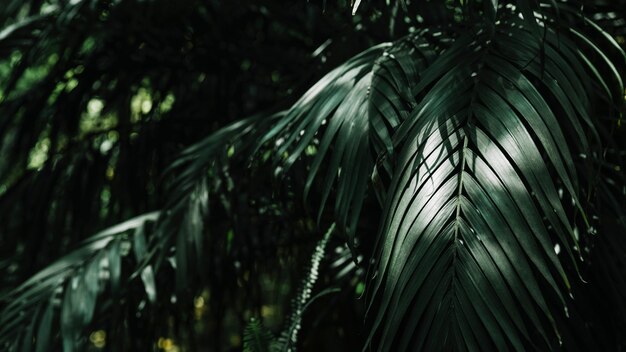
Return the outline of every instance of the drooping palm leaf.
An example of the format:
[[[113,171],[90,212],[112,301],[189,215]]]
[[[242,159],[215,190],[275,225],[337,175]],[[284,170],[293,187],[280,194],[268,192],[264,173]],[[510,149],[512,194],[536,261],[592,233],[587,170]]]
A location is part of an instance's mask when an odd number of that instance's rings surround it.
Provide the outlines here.
[[[492,30],[480,30],[474,35],[464,35],[432,65],[424,71],[412,95],[423,97],[393,137],[394,147],[401,150],[385,207],[384,221],[380,231],[379,262],[370,288],[373,328],[370,339],[375,340],[378,350],[438,350],[446,348],[462,350],[488,346],[499,349],[555,348],[558,344],[560,327],[553,315],[566,315],[570,277],[577,277],[577,272],[566,273],[562,264],[575,265],[574,252],[578,251],[572,216],[567,215],[556,190],[563,186],[578,205],[578,177],[568,141],[576,140],[584,151],[588,138],[580,126],[584,121],[590,125],[588,101],[595,91],[586,91],[578,79],[591,81],[596,68],[565,34],[548,29],[545,61],[540,61],[539,39],[519,21],[507,16]],[[621,100],[619,74],[608,77],[617,87],[606,91],[606,100]],[[560,259],[553,249],[556,243],[569,255]],[[577,33],[575,38],[591,45],[587,38]],[[571,105],[581,104],[575,114]]]
[[[154,223],[160,213],[154,212],[137,217],[98,233],[87,239],[74,251],[59,259],[6,295],[2,297],[3,306],[0,316],[0,346],[8,351],[25,350],[45,351],[49,349],[58,329],[53,327],[60,327],[65,352],[80,349],[84,329],[92,322],[94,315],[102,305],[102,301],[97,302],[106,289],[108,297],[117,297],[122,291],[129,278],[122,275],[122,260],[132,247],[138,262],[146,255],[144,227],[148,224]],[[148,299],[154,300],[156,291],[153,273],[151,266],[146,266],[140,271]]]
[[[365,195],[368,177],[373,161],[368,149],[369,143],[367,112],[367,92],[371,78],[371,69],[376,58],[380,56],[388,44],[381,44],[370,49],[348,61],[325,76],[297,101],[269,131],[261,135],[259,144],[263,145],[271,141],[276,145],[275,159],[282,172],[287,171],[303,154],[307,147],[316,147],[317,151],[311,167],[305,188],[305,200],[315,180],[321,173],[320,167],[328,156],[330,160],[328,168],[324,175],[324,187],[321,193],[320,217],[334,185],[337,181],[336,199],[334,211],[339,228],[349,235],[349,245],[353,244],[355,229]],[[315,140],[320,129],[324,130],[320,140]]]
[[[377,156],[390,155],[392,149],[389,135],[406,116],[406,107],[411,105],[409,90],[413,78],[433,55],[445,45],[445,39],[439,40],[442,31],[423,30],[424,37],[412,36],[390,50],[390,43],[381,44],[363,52],[328,74],[313,86],[286,114],[272,129],[261,135],[261,146],[273,140],[276,145],[275,161],[281,173],[289,170],[296,161],[302,157],[307,147],[314,147],[315,155],[311,163],[304,191],[306,201],[317,180],[321,182],[322,191],[319,201],[318,217],[321,217],[331,194],[335,194],[333,215],[340,229],[348,235],[348,243],[352,248],[357,225]],[[388,97],[380,95],[376,90],[379,85],[388,85],[399,92],[396,101],[387,101]],[[432,44],[426,42],[425,37],[431,38]],[[426,45],[430,52],[421,49]],[[406,56],[397,59],[396,54]]]
[[[227,187],[232,181],[228,175],[228,166],[236,160],[246,162],[256,139],[248,137],[259,129],[264,129],[284,114],[279,113],[269,116],[262,114],[236,122],[219,130],[205,139],[187,148],[166,172],[166,176],[170,174],[175,175],[170,188],[171,197],[165,207],[165,215],[160,219],[159,232],[151,245],[151,255],[143,259],[147,263],[156,257],[158,265],[170,254],[169,248],[174,245],[176,249],[175,255],[177,288],[180,292],[187,288],[190,274],[196,272],[202,266],[203,244],[207,240],[206,221],[207,223],[209,195],[212,187]],[[224,185],[214,186],[216,182]]]

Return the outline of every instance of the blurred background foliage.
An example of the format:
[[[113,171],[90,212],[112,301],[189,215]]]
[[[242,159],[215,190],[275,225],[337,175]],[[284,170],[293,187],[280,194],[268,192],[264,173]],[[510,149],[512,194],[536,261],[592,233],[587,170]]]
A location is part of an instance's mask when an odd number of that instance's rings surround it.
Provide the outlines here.
[[[403,1],[363,1],[355,15],[349,1],[203,0],[4,0],[0,10],[0,298],[50,264],[75,249],[92,234],[137,215],[166,208],[165,190],[174,182],[164,172],[185,148],[233,121],[262,112],[275,112],[290,106],[324,74],[366,48],[411,32],[426,24],[446,25],[460,16],[455,1],[409,1],[407,10]],[[123,351],[239,350],[260,340],[274,340],[294,327],[306,331],[298,342],[303,351],[352,351],[361,349],[364,338],[363,267],[355,265],[350,251],[339,236],[329,236],[321,248],[319,240],[329,228],[319,228],[294,189],[307,178],[296,173],[289,184],[262,175],[263,165],[252,174],[243,167],[224,178],[218,206],[212,204],[212,239],[196,264],[212,270],[187,290],[176,289],[174,269],[163,266],[152,280],[160,290],[151,303],[146,291],[151,279],[129,280],[126,294],[98,302],[98,311],[86,332],[82,346],[89,351]],[[625,45],[625,1],[593,1],[580,8]],[[139,264],[138,244],[127,235],[119,244],[125,271]],[[607,168],[622,178],[624,144],[607,148]],[[378,226],[368,215],[381,211],[373,201],[365,207],[362,226]],[[318,297],[307,285],[317,285],[319,293],[331,282],[340,284],[340,293],[328,291]],[[311,302],[300,319],[293,312],[303,308],[293,301]],[[61,338],[55,338],[49,350],[61,348]],[[622,142],[626,136],[623,128],[614,131]],[[61,328],[52,322],[51,335]],[[36,316],[46,319],[43,307]],[[314,147],[306,155],[315,155]]]

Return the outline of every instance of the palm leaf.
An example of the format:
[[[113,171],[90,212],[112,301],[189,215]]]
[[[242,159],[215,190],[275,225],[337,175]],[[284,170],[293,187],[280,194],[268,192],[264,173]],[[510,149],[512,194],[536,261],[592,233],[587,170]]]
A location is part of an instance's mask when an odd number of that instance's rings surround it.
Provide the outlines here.
[[[96,301],[107,288],[112,297],[121,293],[121,284],[126,282],[128,278],[123,278],[121,272],[121,260],[127,253],[122,242],[134,249],[139,261],[143,253],[143,229],[146,224],[154,223],[160,213],[154,212],[137,217],[98,233],[84,241],[77,249],[56,261],[1,298],[4,304],[0,316],[0,346],[7,350],[31,350],[35,348],[39,351],[47,350],[51,346],[54,336],[53,321],[57,321],[54,326],[60,326],[64,350],[71,351],[79,348],[83,329],[91,323],[97,308]],[[151,267],[145,267],[141,274],[147,295],[150,299],[155,293],[155,285]],[[130,244],[129,238],[133,238],[134,245]]]
[[[317,146],[317,151],[309,172],[304,192],[306,198],[318,176],[324,175],[324,185],[322,189],[319,213],[320,218],[336,181],[337,186],[334,213],[337,225],[349,238],[349,245],[353,245],[356,225],[365,196],[370,172],[373,164],[373,159],[369,151],[369,127],[367,117],[367,95],[374,60],[381,55],[388,44],[380,44],[356,56],[329,73],[300,98],[270,130],[260,135],[259,147],[273,141],[276,147],[275,162],[280,172],[287,172],[309,145]],[[326,172],[322,173],[320,169],[325,158],[329,159]],[[323,134],[319,139],[315,139],[317,134]]]
[[[377,270],[369,288],[370,306],[373,316],[371,338],[380,350],[424,350],[492,348],[521,350],[555,348],[559,341],[560,326],[554,316],[567,315],[567,300],[572,272],[566,274],[564,267],[576,266],[577,239],[573,229],[573,216],[568,216],[556,190],[565,188],[581,212],[579,204],[578,172],[574,166],[569,141],[578,139],[585,150],[589,139],[580,126],[584,121],[593,127],[588,105],[591,95],[578,80],[580,73],[586,80],[596,67],[573,43],[575,39],[590,44],[590,40],[580,34],[560,41],[552,29],[547,29],[547,48],[541,48],[534,32],[512,16],[505,16],[491,32],[460,36],[456,43],[423,72],[412,93],[416,97],[423,97],[394,135],[394,149],[398,149],[398,160],[385,206],[383,224],[380,232]],[[613,101],[620,100],[617,88],[606,91],[606,99]],[[557,243],[568,256],[560,259],[553,248]],[[566,120],[558,120],[554,111],[565,112]],[[386,89],[390,101],[394,98],[395,90]],[[619,75],[613,74],[611,79],[620,84]],[[539,58],[541,49],[546,58],[543,63]]]
[[[236,163],[247,163],[253,152],[256,140],[250,137],[259,130],[266,130],[282,113],[270,115],[261,114],[235,122],[217,131],[201,141],[187,148],[165,172],[165,177],[172,176],[172,180],[168,190],[169,196],[163,215],[159,220],[159,231],[150,246],[150,254],[144,258],[144,265],[154,262],[158,269],[165,258],[171,255],[169,248],[173,246],[176,250],[175,257],[177,291],[189,290],[189,278],[195,273],[202,270],[203,244],[207,239],[205,228],[209,211],[209,197],[211,192],[217,193],[221,189],[232,187],[232,181],[229,175],[229,167]]]

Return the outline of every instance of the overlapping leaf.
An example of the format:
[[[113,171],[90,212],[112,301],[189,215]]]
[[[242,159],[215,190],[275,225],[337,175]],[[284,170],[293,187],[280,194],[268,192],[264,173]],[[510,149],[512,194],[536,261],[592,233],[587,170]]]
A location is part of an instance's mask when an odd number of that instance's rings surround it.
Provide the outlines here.
[[[446,40],[435,38],[442,35],[442,31],[422,30],[422,36],[412,35],[393,45],[388,43],[379,45],[363,52],[328,74],[307,92],[270,131],[262,136],[261,144],[274,141],[276,145],[276,163],[282,172],[287,171],[303,154],[307,147],[314,145],[317,149],[309,170],[304,192],[306,198],[317,180],[322,181],[319,213],[321,217],[331,194],[335,194],[333,214],[339,228],[349,236],[349,246],[353,245],[356,228],[372,174],[374,164],[379,157],[386,172],[391,172],[390,161],[392,150],[390,135],[404,119],[415,100],[410,94],[411,84],[422,69],[445,44]],[[398,94],[389,100],[389,95],[381,95],[378,89],[392,89]],[[379,198],[384,196],[384,187],[376,180]]]
[[[395,43],[377,61],[373,69],[368,102],[369,107],[368,116],[370,127],[370,140],[377,158],[376,166],[372,175],[372,181],[380,202],[384,200],[387,187],[382,180],[382,175],[389,177],[393,172],[393,160],[395,156],[392,137],[396,130],[409,115],[412,109],[417,105],[417,100],[412,91],[418,82],[422,73],[453,40],[450,33],[444,31],[424,29]]]

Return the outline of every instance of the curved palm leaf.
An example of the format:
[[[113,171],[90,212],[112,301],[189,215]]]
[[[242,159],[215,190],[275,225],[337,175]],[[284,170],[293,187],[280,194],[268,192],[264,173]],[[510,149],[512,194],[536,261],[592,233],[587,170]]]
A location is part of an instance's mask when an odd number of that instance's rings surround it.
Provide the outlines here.
[[[443,32],[425,29],[419,32],[424,36],[411,36],[392,47],[389,43],[380,44],[356,56],[328,74],[317,83],[297,102],[287,111],[285,116],[270,130],[261,134],[259,146],[273,140],[276,145],[275,162],[281,172],[287,172],[303,154],[307,147],[316,146],[315,157],[311,163],[304,191],[305,200],[314,187],[316,178],[323,178],[318,220],[322,215],[331,194],[335,194],[334,205],[334,218],[340,229],[348,235],[348,244],[353,250],[356,228],[377,156],[392,155],[390,137],[394,129],[406,118],[407,109],[415,100],[409,95],[413,79],[425,65],[446,43],[446,38],[437,39]],[[389,96],[380,95],[378,86],[396,90],[399,94],[388,101]],[[383,196],[384,191],[380,186],[377,190],[379,198]],[[384,164],[387,172],[391,172],[388,159]]]
[[[175,257],[177,288],[179,292],[188,287],[188,280],[192,266],[200,269],[205,239],[205,224],[208,213],[209,194],[216,182],[231,183],[228,173],[228,166],[236,160],[244,161],[251,152],[255,140],[249,136],[259,129],[272,124],[282,113],[267,116],[262,114],[232,123],[183,151],[177,160],[166,170],[165,175],[175,175],[169,190],[170,197],[165,207],[164,215],[159,219],[159,231],[151,246],[151,255],[144,258],[145,265],[153,261],[156,253],[157,268],[165,257],[170,255],[169,248],[173,246],[176,248]]]
[[[336,199],[334,211],[338,227],[349,235],[349,245],[352,246],[357,222],[365,195],[368,178],[373,162],[369,149],[369,141],[366,99],[374,60],[381,55],[388,44],[381,44],[366,51],[333,70],[318,82],[293,105],[272,129],[262,134],[260,138],[259,147],[273,140],[276,146],[275,163],[280,165],[279,171],[287,171],[300,158],[307,147],[318,145],[305,187],[305,199],[310,191],[315,178],[319,176],[322,163],[330,154],[329,166],[324,176],[325,186],[322,191],[319,214],[321,216],[335,182],[337,182]],[[327,124],[320,141],[315,139],[317,132]],[[331,147],[332,153],[328,154]]]
[[[52,345],[51,341],[55,336],[53,325],[60,327],[65,352],[79,348],[83,329],[91,323],[97,308],[95,303],[108,287],[110,295],[114,297],[120,294],[123,285],[129,279],[122,276],[122,260],[132,246],[137,261],[142,260],[146,254],[144,228],[147,224],[154,223],[158,217],[159,212],[153,212],[132,219],[100,232],[87,239],[74,251],[59,259],[1,298],[4,305],[0,315],[0,344],[6,351],[27,350],[46,351]],[[145,287],[147,297],[154,302],[156,291],[153,272],[150,265],[141,269],[141,277]]]
[[[532,31],[513,16],[506,16],[492,31],[478,30],[475,36],[464,35],[432,65],[424,71],[412,94],[424,97],[394,135],[394,145],[400,152],[386,204],[380,238],[377,271],[370,288],[370,308],[375,310],[370,340],[377,341],[378,350],[472,350],[489,347],[501,350],[552,349],[558,346],[560,328],[553,315],[567,315],[566,298],[570,289],[569,278],[577,272],[565,273],[564,261],[570,266],[576,264],[577,239],[573,229],[573,217],[567,215],[557,190],[563,186],[578,206],[578,178],[568,140],[577,140],[584,151],[589,146],[581,124],[594,128],[589,116],[590,91],[579,80],[591,81],[596,68],[574,43],[575,39],[592,46],[588,38],[576,32],[573,39],[547,28],[546,46],[542,49]],[[606,90],[607,100],[620,101],[622,88],[619,75],[609,75],[616,88]],[[555,243],[564,249],[570,259],[559,258],[554,249]]]

